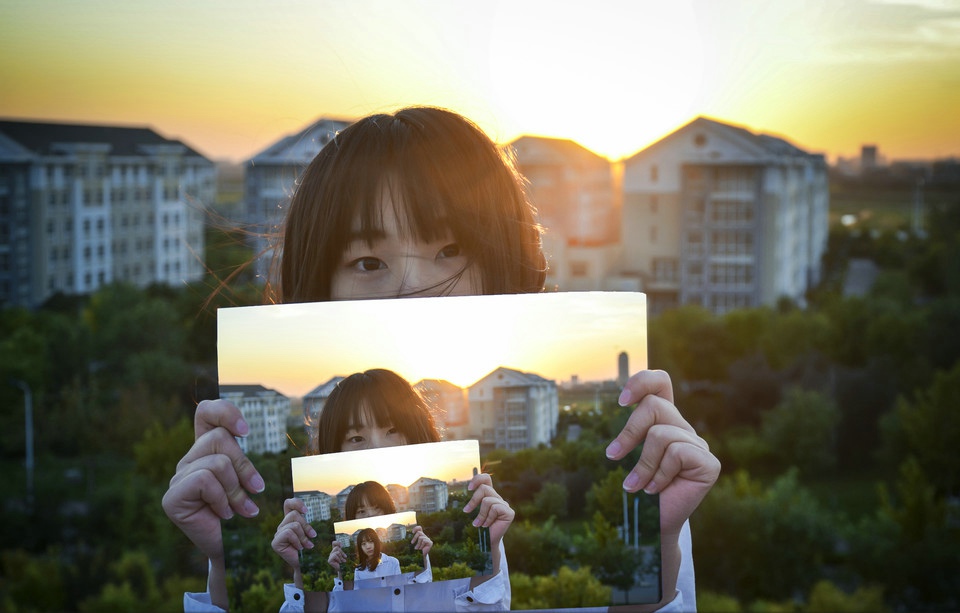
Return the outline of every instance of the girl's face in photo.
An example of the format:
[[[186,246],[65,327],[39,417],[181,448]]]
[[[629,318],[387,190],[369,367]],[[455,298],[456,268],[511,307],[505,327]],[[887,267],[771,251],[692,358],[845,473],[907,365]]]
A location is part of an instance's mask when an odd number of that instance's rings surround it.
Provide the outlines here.
[[[391,424],[384,427],[378,426],[372,412],[363,408],[358,414],[359,423],[352,424],[348,427],[341,445],[340,451],[350,451],[390,447],[408,444],[406,437]]]
[[[375,545],[372,540],[366,539],[361,544],[361,548],[365,556],[369,557],[373,555],[375,551]]]
[[[365,498],[358,506],[355,515],[355,519],[360,519],[372,517],[376,517],[384,515],[386,513],[380,507],[372,504]]]
[[[381,298],[392,298],[400,296],[475,295],[482,293],[480,280],[475,267],[468,266],[468,259],[450,233],[431,242],[419,242],[401,227],[391,195],[385,190],[381,198],[382,232],[370,243],[360,236],[359,218],[356,222],[353,234],[333,275],[331,287],[331,299],[338,300]]]

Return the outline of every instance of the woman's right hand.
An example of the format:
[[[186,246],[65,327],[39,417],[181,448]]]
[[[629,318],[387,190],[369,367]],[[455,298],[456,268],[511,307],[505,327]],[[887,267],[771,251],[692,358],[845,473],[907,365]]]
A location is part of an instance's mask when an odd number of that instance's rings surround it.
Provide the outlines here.
[[[247,517],[255,517],[260,510],[248,494],[262,492],[265,486],[262,478],[241,449],[235,437],[248,435],[249,428],[238,408],[226,400],[201,401],[197,407],[195,418],[195,442],[179,463],[162,502],[165,513],[210,561],[222,559],[224,555],[220,521],[238,514]]]
[[[271,544],[274,551],[296,572],[300,568],[299,552],[305,548],[312,549],[315,545],[310,539],[316,538],[317,534],[313,527],[306,521],[306,504],[298,498],[291,498],[284,501],[284,517],[279,524]]]

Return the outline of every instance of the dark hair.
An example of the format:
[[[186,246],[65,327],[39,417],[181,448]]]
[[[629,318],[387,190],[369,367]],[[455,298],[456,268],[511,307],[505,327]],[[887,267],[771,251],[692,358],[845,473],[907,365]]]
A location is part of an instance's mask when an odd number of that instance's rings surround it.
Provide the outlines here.
[[[347,521],[356,519],[357,508],[364,502],[369,506],[375,506],[380,508],[385,514],[391,514],[396,513],[395,503],[387,490],[379,483],[375,481],[366,481],[355,486],[348,495],[345,504],[345,517]]]
[[[378,427],[395,427],[405,438],[407,444],[439,442],[440,435],[428,406],[422,396],[403,378],[392,371],[384,369],[373,369],[353,374],[340,381],[325,402],[314,427],[310,428],[311,438],[308,452],[322,454],[339,452],[349,427],[361,421],[364,411],[372,416]]]
[[[376,531],[372,528],[364,528],[358,533],[356,541],[357,545],[358,565],[356,570],[363,570],[374,571],[377,567],[380,561],[381,547],[381,541]],[[364,553],[361,544],[366,541],[374,542],[375,548],[374,554],[368,558]]]
[[[282,302],[330,301],[333,275],[354,231],[355,218],[359,215],[361,236],[371,242],[382,225],[381,197],[384,189],[390,190],[401,228],[417,241],[435,241],[449,231],[467,258],[467,266],[477,266],[483,294],[525,293],[542,291],[546,267],[534,211],[526,196],[523,180],[508,157],[475,124],[454,112],[430,107],[412,107],[394,113],[371,115],[345,128],[320,151],[301,176],[286,217],[280,260],[280,297]],[[449,280],[451,287],[459,275]]]

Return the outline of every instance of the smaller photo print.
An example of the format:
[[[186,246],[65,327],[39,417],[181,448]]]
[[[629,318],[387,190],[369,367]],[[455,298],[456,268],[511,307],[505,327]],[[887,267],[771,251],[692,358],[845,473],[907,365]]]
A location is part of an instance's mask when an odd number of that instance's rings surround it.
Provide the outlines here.
[[[466,514],[462,509],[472,495],[467,486],[480,469],[479,445],[476,439],[389,447],[292,458],[291,467],[294,495],[305,503],[307,518],[318,534],[333,538],[316,538],[317,546],[302,556],[301,565],[306,587],[325,592],[339,586],[344,590],[407,584],[419,581],[470,577],[489,572],[492,565],[485,529],[473,527],[471,523],[477,512]],[[330,585],[335,575],[342,580],[342,585]]]

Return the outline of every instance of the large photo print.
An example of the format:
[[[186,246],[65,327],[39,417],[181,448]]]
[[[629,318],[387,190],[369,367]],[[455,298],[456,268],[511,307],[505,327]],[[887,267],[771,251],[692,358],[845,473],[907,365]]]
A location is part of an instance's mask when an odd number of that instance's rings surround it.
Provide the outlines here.
[[[603,452],[630,412],[616,402],[627,376],[646,367],[646,304],[642,293],[585,292],[498,296],[446,297],[280,305],[220,309],[218,319],[220,393],[240,408],[252,432],[240,442],[247,454],[278,458],[278,486],[305,532],[303,550],[292,564],[300,566],[308,603],[323,608],[395,606],[398,597],[410,611],[422,600],[472,598],[479,595],[506,609],[512,595],[549,590],[552,581],[577,597],[564,607],[657,602],[660,597],[659,509],[657,496],[624,493],[621,483],[640,451],[614,463]],[[253,581],[257,563],[248,555],[227,560],[235,582]],[[278,536],[291,525],[289,508],[280,501]],[[229,539],[265,538],[246,534]]]

